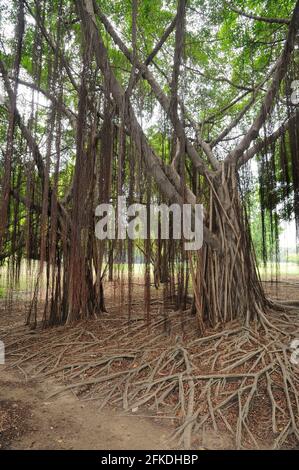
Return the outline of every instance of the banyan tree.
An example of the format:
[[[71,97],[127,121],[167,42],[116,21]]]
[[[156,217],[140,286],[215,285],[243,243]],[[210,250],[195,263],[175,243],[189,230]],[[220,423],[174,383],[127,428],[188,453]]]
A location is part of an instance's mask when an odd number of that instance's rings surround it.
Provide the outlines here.
[[[0,260],[5,269],[5,301],[9,306],[25,266],[30,278],[30,299],[22,332],[9,329],[5,334],[8,353],[20,370],[27,363],[38,378],[63,373],[66,389],[79,390],[82,396],[101,398],[103,407],[109,400],[129,411],[148,404],[155,412],[166,404],[179,423],[174,434],[186,448],[193,447],[192,436],[208,426],[234,435],[237,448],[259,446],[267,429],[275,448],[293,444],[299,440],[298,351],[292,342],[299,337],[298,303],[267,297],[259,275],[258,261],[279,261],[280,222],[294,220],[299,234],[299,1],[195,0],[52,0],[0,0],[0,183]],[[199,250],[185,251],[184,237],[163,239],[160,217],[157,237],[129,237],[116,236],[101,240],[96,235],[99,203],[114,205],[116,235],[120,235],[121,199],[129,204],[143,204],[149,210],[151,204],[203,206],[203,246]],[[133,315],[137,280],[142,287],[141,318]],[[120,305],[111,305],[111,285]],[[153,291],[157,292],[157,308],[152,315]],[[169,229],[176,222],[172,216]]]
[[[39,269],[27,322],[36,322],[36,305],[42,272],[46,272],[44,322],[51,324],[68,322],[99,314],[105,309],[103,280],[109,275],[112,279],[113,259],[127,259],[129,266],[129,281],[136,250],[144,257],[148,283],[152,277],[150,265],[154,264],[155,283],[173,278],[173,262],[178,261],[180,281],[177,294],[180,303],[188,291],[188,281],[193,289],[193,309],[197,316],[199,330],[203,331],[205,324],[214,325],[240,318],[247,324],[256,319],[267,325],[266,311],[276,307],[264,295],[259,279],[251,236],[244,187],[252,158],[259,161],[262,211],[271,210],[273,225],[278,204],[287,201],[299,222],[298,129],[297,95],[299,3],[287,0],[280,10],[275,2],[268,2],[272,16],[250,12],[230,2],[186,1],[170,2],[162,7],[159,2],[100,2],[91,0],[46,2],[21,0],[14,3],[12,11],[3,1],[2,17],[9,33],[6,38],[2,32],[0,67],[3,89],[1,111],[2,158],[1,181],[1,258],[9,258],[13,278],[17,277],[21,259],[39,259]],[[95,238],[95,206],[101,202],[117,201],[118,195],[125,195],[129,202],[200,203],[204,206],[204,246],[199,252],[185,253],[180,242],[173,240],[144,241],[141,248],[131,241],[100,241]]]

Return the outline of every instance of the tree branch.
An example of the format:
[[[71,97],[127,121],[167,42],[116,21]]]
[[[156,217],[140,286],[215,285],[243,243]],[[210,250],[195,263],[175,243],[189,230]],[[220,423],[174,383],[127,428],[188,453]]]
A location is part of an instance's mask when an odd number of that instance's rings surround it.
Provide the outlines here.
[[[153,75],[145,64],[136,61],[136,65],[141,72],[143,77],[147,80],[150,85],[155,96],[166,113],[169,114],[170,108],[170,101],[167,95],[163,92]],[[97,15],[103,24],[106,30],[116,44],[131,63],[133,63],[133,58],[132,54],[118,35],[106,16],[101,12],[97,4],[94,1],[94,8]],[[205,162],[199,155],[195,148],[186,137],[186,149],[189,156],[192,161],[195,168],[202,174],[209,173],[212,178],[214,173],[210,171]],[[180,121],[174,119],[170,112],[170,118],[175,131],[178,137],[186,133]],[[209,145],[204,141],[200,139],[199,144],[207,156],[211,160],[210,156],[214,157],[213,153]]]
[[[279,139],[289,128],[298,118],[299,115],[297,111],[294,116],[293,116],[284,123],[274,132],[270,135],[259,141],[246,152],[242,156],[238,161],[238,168],[239,168],[246,163],[262,150],[268,147]]]
[[[286,24],[286,25],[290,24],[290,19],[280,18],[276,18],[264,17],[245,12],[242,10],[235,7],[228,2],[225,2],[229,9],[240,15],[245,17],[251,19],[272,24]]]
[[[260,130],[273,107],[274,100],[278,92],[281,82],[284,77],[294,48],[296,36],[298,32],[299,24],[299,0],[297,0],[293,13],[286,42],[282,52],[276,63],[275,71],[271,85],[264,99],[260,110],[253,123],[247,133],[241,141],[236,147],[228,156],[226,160],[235,163],[250,146],[251,142],[257,138]]]
[[[134,112],[129,100],[124,100],[124,91],[114,75],[109,62],[107,51],[96,23],[93,0],[76,0],[76,2],[81,20],[84,33],[88,38],[90,34],[97,64],[102,73],[107,87],[111,92],[119,108],[125,105],[126,122],[139,154],[144,158],[148,169],[154,178],[160,190],[170,201],[174,201],[180,204],[184,202],[180,194],[163,169],[161,160],[154,152],[147,140]],[[204,240],[214,249],[220,249],[217,237],[210,232],[208,228],[204,226],[203,231]],[[176,178],[180,178],[173,169],[169,167],[168,169]],[[194,194],[190,192],[194,198]]]
[[[275,68],[275,65],[270,71],[265,78],[258,86],[253,89],[253,95],[251,99],[224,130],[220,133],[218,137],[211,142],[211,148],[212,148],[224,139],[231,131],[234,127],[236,127],[243,117],[256,101],[256,93],[258,92],[271,76],[274,72]]]

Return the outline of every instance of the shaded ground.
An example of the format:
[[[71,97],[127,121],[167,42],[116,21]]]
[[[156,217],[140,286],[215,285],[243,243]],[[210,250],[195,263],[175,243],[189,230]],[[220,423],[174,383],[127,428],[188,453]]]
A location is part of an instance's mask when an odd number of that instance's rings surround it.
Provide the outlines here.
[[[161,449],[186,445],[195,448],[221,449],[230,448],[293,448],[299,444],[290,424],[292,419],[299,430],[298,394],[299,390],[298,369],[290,364],[288,346],[292,337],[299,335],[298,312],[270,313],[268,318],[277,325],[249,329],[239,324],[227,324],[225,331],[220,324],[200,339],[196,327],[196,320],[189,311],[175,312],[172,305],[163,305],[160,292],[152,291],[151,326],[143,323],[144,298],[142,289],[136,287],[133,298],[132,322],[128,325],[126,297],[121,304],[117,294],[120,290],[110,285],[108,312],[97,319],[81,322],[71,327],[62,327],[32,330],[23,324],[25,302],[16,302],[8,308],[4,301],[0,303],[0,339],[4,340],[7,347],[7,364],[12,368],[4,370],[0,365],[0,441],[2,448],[63,449]],[[266,289],[271,298],[298,299],[298,281],[277,284],[265,283]],[[176,429],[176,440],[169,439]],[[282,337],[279,332],[282,327],[286,331]]]
[[[168,442],[169,428],[151,422],[147,419],[134,416],[126,417],[109,410],[104,413],[99,413],[96,404],[91,402],[83,404],[72,394],[63,394],[51,401],[46,400],[48,393],[55,390],[55,384],[49,381],[42,384],[32,381],[26,383],[16,374],[5,370],[0,365],[0,449],[149,449],[169,449]]]

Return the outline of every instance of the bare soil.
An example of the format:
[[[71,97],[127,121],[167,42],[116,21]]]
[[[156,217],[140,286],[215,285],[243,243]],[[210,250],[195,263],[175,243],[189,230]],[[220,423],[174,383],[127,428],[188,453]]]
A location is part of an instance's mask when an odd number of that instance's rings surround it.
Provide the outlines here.
[[[82,404],[73,394],[65,393],[52,400],[47,401],[47,396],[51,391],[55,391],[55,383],[48,381],[41,383],[33,381],[26,381],[15,372],[5,370],[3,366],[0,366],[0,449],[92,449],[162,449],[169,448],[167,441],[169,430],[166,426],[162,426],[147,419],[136,416],[122,416],[109,409],[102,413],[98,412],[96,403],[92,402]]]

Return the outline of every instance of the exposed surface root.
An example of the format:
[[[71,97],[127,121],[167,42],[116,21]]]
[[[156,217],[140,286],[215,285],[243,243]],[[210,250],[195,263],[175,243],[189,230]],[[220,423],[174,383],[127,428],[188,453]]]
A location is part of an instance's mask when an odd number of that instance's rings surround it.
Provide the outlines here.
[[[179,315],[176,311],[168,314],[167,320],[171,325],[171,334],[165,333],[165,318],[157,315],[148,328],[140,319],[128,325],[125,319],[105,316],[96,321],[81,323],[74,327],[60,327],[50,330],[24,333],[21,328],[7,333],[5,340],[10,366],[18,368],[24,375],[39,378],[54,376],[61,382],[61,388],[55,394],[68,389],[74,391],[81,400],[99,400],[101,409],[107,404],[123,408],[127,412],[144,409],[148,414],[172,418],[176,426],[174,437],[187,449],[201,444],[203,429],[211,429],[218,433],[225,433],[231,436],[231,447],[242,448],[255,448],[268,447],[277,448],[293,446],[299,439],[299,366],[291,364],[289,347],[292,339],[299,337],[299,323],[298,314],[293,312],[268,313],[266,322],[259,326],[246,327],[235,322],[213,333],[206,332],[206,336],[198,338],[195,318],[186,313]]]

